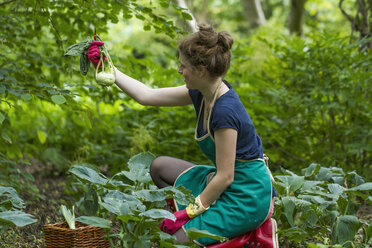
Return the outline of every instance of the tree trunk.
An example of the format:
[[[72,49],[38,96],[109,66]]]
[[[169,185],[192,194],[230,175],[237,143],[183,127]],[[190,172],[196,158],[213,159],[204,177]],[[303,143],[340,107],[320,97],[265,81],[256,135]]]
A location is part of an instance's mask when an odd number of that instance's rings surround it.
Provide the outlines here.
[[[245,16],[248,21],[251,28],[256,28],[260,26],[265,24],[266,22],[265,16],[260,2],[259,0],[241,0]]]
[[[306,0],[291,0],[290,10],[289,21],[289,29],[291,34],[295,34],[299,36],[302,36],[303,32],[303,24],[305,8],[304,7]]]
[[[193,19],[191,20],[187,20],[187,23],[190,29],[193,33],[198,31],[198,25],[196,20],[194,16],[189,9],[185,1],[183,0],[177,0],[177,3],[179,7],[187,9],[187,11],[186,12],[191,15]]]
[[[342,5],[344,1],[345,0],[340,0],[339,3],[339,7],[342,12],[347,19],[348,19],[351,24],[352,30],[352,35],[351,33],[352,38],[355,31],[360,33],[359,34],[360,39],[367,38],[367,39],[371,37],[372,35],[372,0],[357,0],[357,4],[358,8],[355,17],[350,16],[343,8]],[[372,43],[371,41],[367,41],[361,48],[362,49],[366,47],[372,50]]]

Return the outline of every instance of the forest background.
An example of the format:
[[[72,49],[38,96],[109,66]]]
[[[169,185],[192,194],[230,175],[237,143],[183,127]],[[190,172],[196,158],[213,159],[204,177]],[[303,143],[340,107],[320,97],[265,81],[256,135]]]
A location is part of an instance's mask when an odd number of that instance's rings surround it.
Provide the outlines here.
[[[34,247],[43,245],[40,225],[59,220],[58,206],[63,203],[71,205],[74,194],[68,186],[71,180],[66,173],[73,164],[86,164],[108,176],[127,169],[127,160],[141,152],[178,157],[199,164],[210,164],[198,148],[193,139],[195,116],[192,106],[159,108],[142,106],[133,101],[116,87],[102,87],[95,82],[92,67],[87,76],[80,75],[79,58],[63,56],[67,47],[94,35],[94,31],[104,40],[116,68],[152,87],[180,86],[183,82],[178,72],[177,42],[185,35],[194,31],[195,23],[210,23],[218,30],[227,30],[234,38],[231,68],[225,78],[231,83],[248,111],[263,142],[264,151],[270,158],[270,168],[275,175],[291,172],[298,174],[310,165],[315,164],[329,168],[340,168],[348,175],[362,175],[365,181],[370,181],[372,140],[371,117],[371,60],[372,1],[332,0],[273,0],[251,1],[228,0],[164,1],[85,1],[9,0],[0,2],[0,97],[0,187],[0,197],[7,198],[5,187],[15,189],[25,201],[25,207],[39,219],[39,225],[33,229],[32,238],[24,236],[25,229],[19,228],[3,233],[0,240],[5,247],[17,247],[28,242]],[[34,206],[53,212],[37,213]],[[19,240],[15,246],[10,246],[6,240]],[[360,195],[366,201],[371,188],[367,187],[367,197]]]

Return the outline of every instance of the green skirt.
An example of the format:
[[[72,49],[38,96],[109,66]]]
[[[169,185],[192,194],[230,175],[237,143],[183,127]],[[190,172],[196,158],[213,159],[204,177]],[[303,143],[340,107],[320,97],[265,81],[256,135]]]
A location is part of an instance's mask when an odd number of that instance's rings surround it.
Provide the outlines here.
[[[264,162],[259,160],[243,162],[236,161],[235,166],[233,183],[227,188],[214,205],[210,206],[209,210],[191,220],[183,226],[185,231],[190,228],[195,228],[201,230],[206,230],[211,233],[229,238],[232,238],[248,232],[260,226],[264,221],[268,215],[272,196],[272,186],[268,170]],[[198,165],[191,168],[181,174],[176,180],[174,187],[181,185],[190,190],[195,197],[199,195],[205,188],[208,175],[217,171],[215,166]],[[206,245],[219,242],[210,238],[201,238],[195,241],[200,245]],[[183,210],[187,206],[176,203],[178,210]]]

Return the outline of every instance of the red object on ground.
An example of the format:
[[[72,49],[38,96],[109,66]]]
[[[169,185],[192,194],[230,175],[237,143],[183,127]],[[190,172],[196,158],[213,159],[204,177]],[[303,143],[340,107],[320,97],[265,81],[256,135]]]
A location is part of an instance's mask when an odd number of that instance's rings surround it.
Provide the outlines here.
[[[275,219],[267,219],[261,226],[254,230],[250,232],[231,239],[228,242],[218,243],[206,246],[206,248],[241,248],[245,247],[260,248],[279,248],[278,242],[277,231],[277,225]]]

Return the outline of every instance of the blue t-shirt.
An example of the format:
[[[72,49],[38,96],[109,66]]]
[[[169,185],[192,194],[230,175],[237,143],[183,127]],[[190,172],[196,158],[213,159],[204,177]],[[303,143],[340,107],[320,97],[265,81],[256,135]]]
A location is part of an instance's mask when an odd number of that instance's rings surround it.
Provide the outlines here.
[[[239,98],[239,97],[228,82],[224,81],[226,85],[230,88],[226,93],[219,97],[216,101],[211,114],[210,123],[210,127],[211,135],[214,136],[214,132],[219,129],[226,128],[232,128],[237,130],[238,134],[237,138],[236,159],[240,159],[249,160],[257,158],[263,158],[263,154],[262,143],[260,138],[255,131],[254,126],[250,117]],[[192,100],[197,116],[201,107],[203,96],[199,90],[189,90],[189,94]],[[197,132],[197,136],[200,137],[206,134],[207,132],[203,132],[202,122],[203,110],[202,109],[201,117],[198,124]]]

